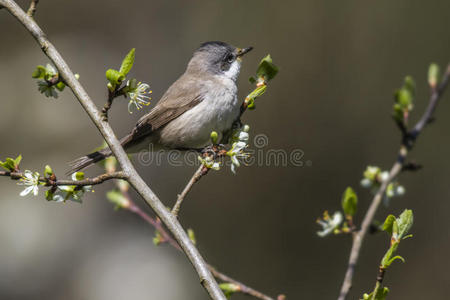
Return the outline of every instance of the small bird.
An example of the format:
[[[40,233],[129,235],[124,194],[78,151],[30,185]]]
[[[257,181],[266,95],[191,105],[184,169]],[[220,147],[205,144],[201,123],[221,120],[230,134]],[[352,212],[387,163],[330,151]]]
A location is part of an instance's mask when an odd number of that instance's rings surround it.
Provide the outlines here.
[[[244,48],[238,48],[220,41],[204,42],[194,53],[183,75],[171,85],[154,108],[148,113],[140,118],[132,131],[120,140],[122,145],[127,153],[135,153],[148,148],[151,143],[153,149],[177,149],[182,150],[201,149],[210,144],[210,136],[212,131],[217,131],[219,142],[239,119],[241,103],[238,99],[236,81],[240,72],[242,56],[252,50],[252,47]],[[113,154],[108,147],[77,159],[70,163],[71,167],[70,173],[77,172]]]

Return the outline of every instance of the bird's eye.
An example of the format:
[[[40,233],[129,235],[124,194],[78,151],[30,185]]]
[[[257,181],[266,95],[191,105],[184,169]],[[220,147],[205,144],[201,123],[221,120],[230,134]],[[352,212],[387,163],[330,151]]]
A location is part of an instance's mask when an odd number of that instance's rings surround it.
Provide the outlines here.
[[[226,60],[228,63],[232,63],[234,60],[234,55],[232,54],[228,54],[226,58]]]

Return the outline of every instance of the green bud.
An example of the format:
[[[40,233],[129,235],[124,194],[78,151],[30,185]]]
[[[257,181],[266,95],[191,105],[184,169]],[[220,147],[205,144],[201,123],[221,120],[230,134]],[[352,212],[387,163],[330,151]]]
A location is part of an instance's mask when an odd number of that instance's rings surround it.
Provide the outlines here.
[[[196,245],[196,239],[195,234],[193,230],[194,229],[189,228],[187,231],[188,236],[194,245]]]
[[[45,177],[49,177],[53,175],[53,173],[52,168],[48,165],[46,165],[44,171],[44,175]]]
[[[342,197],[342,207],[345,215],[348,216],[354,216],[357,210],[357,205],[358,199],[356,194],[352,188],[351,187],[347,187]]]
[[[58,82],[56,85],[56,88],[60,91],[62,92],[64,90],[65,86],[66,85],[62,82]]]
[[[84,172],[76,172],[75,175],[76,180],[79,181],[84,179]]]
[[[113,92],[115,88],[115,83],[114,85],[109,82],[107,84],[107,88],[112,92]]]
[[[434,63],[432,63],[429,68],[428,73],[428,82],[430,86],[430,87],[435,88],[439,80],[440,73],[440,69],[438,65]]]
[[[153,237],[153,242],[155,246],[156,246],[160,245],[163,241],[163,239],[160,233],[158,232],[156,232],[154,239]]]
[[[210,135],[211,141],[213,145],[216,145],[218,142],[218,133],[216,131],[212,131]]]
[[[112,69],[108,69],[106,72],[106,77],[110,83],[114,86],[121,83],[125,78],[125,77],[123,74],[116,70]]]
[[[240,291],[241,289],[239,285],[232,283],[222,283],[218,285],[224,293],[227,298],[229,298],[232,294]]]

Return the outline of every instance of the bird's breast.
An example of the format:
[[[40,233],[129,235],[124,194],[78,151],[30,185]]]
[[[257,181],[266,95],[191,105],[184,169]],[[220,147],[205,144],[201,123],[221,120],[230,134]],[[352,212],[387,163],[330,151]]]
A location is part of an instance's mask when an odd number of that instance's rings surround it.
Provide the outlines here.
[[[203,92],[202,102],[172,121],[163,128],[160,133],[160,143],[170,148],[201,148],[210,144],[210,135],[212,131],[216,131],[221,139],[223,133],[231,128],[234,121],[238,119],[240,108],[240,104],[237,97],[237,87],[233,81],[229,80],[224,82],[215,82],[211,84],[207,84],[207,88]]]

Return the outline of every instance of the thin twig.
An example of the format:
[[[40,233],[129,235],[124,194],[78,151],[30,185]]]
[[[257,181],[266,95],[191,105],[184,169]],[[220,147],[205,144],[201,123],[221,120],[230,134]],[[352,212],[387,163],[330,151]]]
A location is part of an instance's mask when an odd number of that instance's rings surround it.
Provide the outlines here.
[[[353,234],[353,241],[347,268],[345,276],[338,299],[339,300],[345,300],[351,288],[354,273],[363,241],[373,221],[374,217],[386,191],[386,189],[390,182],[404,169],[405,161],[409,151],[413,148],[420,134],[433,117],[434,112],[440,99],[448,84],[450,76],[450,64],[449,64],[438,87],[432,89],[428,106],[421,118],[410,132],[406,132],[403,136],[401,145],[397,159],[390,171],[388,179],[381,184],[370,205],[362,222],[361,229]]]
[[[108,96],[107,101],[102,109],[102,113],[103,121],[108,121],[108,113],[112,106],[113,100],[118,97],[122,95],[124,95],[123,88],[124,87],[120,88],[116,87],[114,91],[110,91],[108,88]]]
[[[23,24],[36,40],[44,52],[56,67],[63,78],[104,138],[117,160],[127,179],[130,184],[136,191],[155,212],[177,241],[187,256],[194,267],[199,277],[201,283],[208,293],[211,298],[215,300],[227,300],[210,271],[206,263],[194,245],[177,219],[166,207],[140,176],[132,164],[108,122],[103,121],[101,113],[84,89],[58,51],[50,42],[44,33],[34,20],[30,17],[12,0],[0,0],[0,5],[3,5],[19,22]]]
[[[27,12],[27,14],[29,17],[33,17],[36,11],[38,2],[40,1],[38,0],[31,0],[31,2],[29,8]]]
[[[39,177],[39,182],[43,183],[47,186],[66,186],[71,185],[78,186],[97,185],[102,183],[108,180],[115,179],[128,179],[122,171],[118,172],[110,173],[103,174],[92,178],[88,178],[81,180],[77,181],[71,180],[58,180],[51,178],[43,177]],[[18,172],[0,171],[0,176],[5,176],[9,177],[14,180],[18,180],[24,177],[24,172]]]
[[[179,194],[176,202],[171,211],[174,216],[178,216],[178,213],[180,209],[182,203],[187,194],[189,193],[195,183],[200,180],[202,176],[206,175],[208,173],[209,169],[202,164],[197,170],[187,184],[181,194]]]

